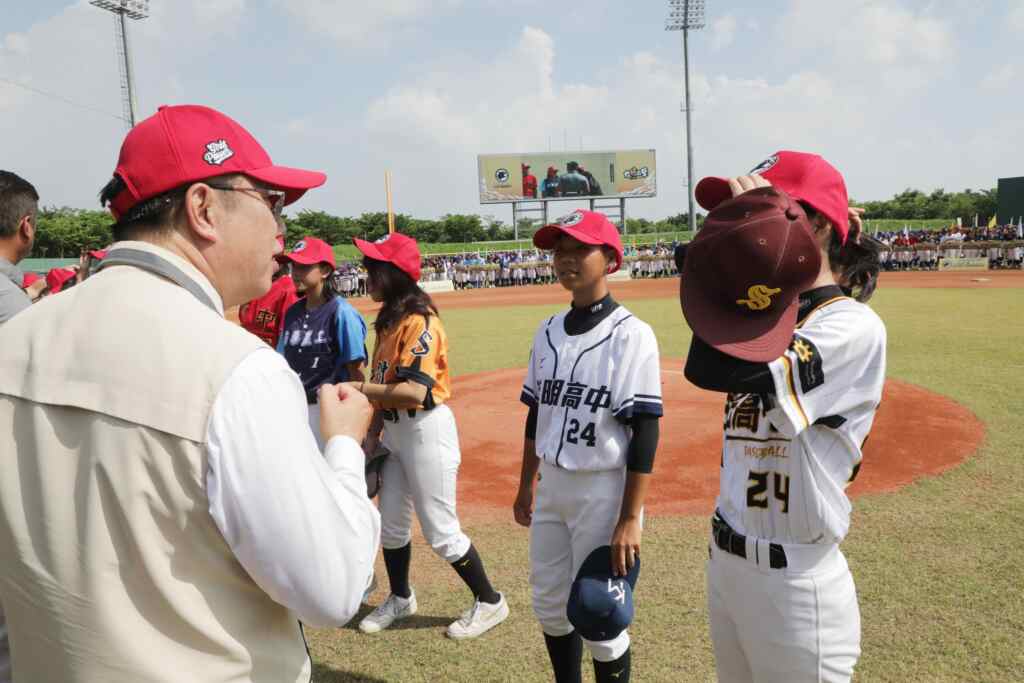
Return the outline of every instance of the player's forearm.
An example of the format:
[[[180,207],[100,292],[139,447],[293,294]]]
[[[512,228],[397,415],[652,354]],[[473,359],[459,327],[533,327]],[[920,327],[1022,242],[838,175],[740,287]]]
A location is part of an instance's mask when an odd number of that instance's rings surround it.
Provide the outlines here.
[[[531,439],[524,439],[523,457],[521,469],[520,488],[527,488],[531,487],[536,477],[539,466],[539,460],[536,455],[535,445],[535,441]]]
[[[628,471],[625,485],[619,519],[623,521],[628,520],[639,520],[651,478],[650,474]]]
[[[400,383],[388,384],[379,384],[368,382],[355,382],[355,388],[361,391],[372,401],[397,409],[415,409],[422,405],[426,397],[428,387],[415,382],[405,381]]]

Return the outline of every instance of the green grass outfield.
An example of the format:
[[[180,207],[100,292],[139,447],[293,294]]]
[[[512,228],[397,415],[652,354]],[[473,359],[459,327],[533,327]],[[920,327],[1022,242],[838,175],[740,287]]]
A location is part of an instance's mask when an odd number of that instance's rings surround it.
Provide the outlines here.
[[[862,653],[855,680],[916,683],[1024,681],[1024,432],[1020,383],[1024,375],[1024,289],[894,289],[880,291],[872,303],[889,327],[889,375],[953,397],[973,410],[986,423],[987,435],[980,452],[958,468],[895,493],[856,498],[851,533],[843,545],[859,591],[863,625]],[[307,630],[318,681],[551,681],[542,636],[529,608],[527,531],[513,524],[510,512],[488,516],[466,510],[461,522],[481,552],[496,587],[505,592],[513,613],[506,623],[476,641],[452,642],[443,636],[445,626],[469,606],[470,595],[454,573],[418,538],[414,542],[412,581],[418,596],[419,614],[381,634],[366,637],[354,628],[366,609],[345,630]],[[637,592],[638,613],[633,628],[635,681],[713,681],[714,675],[705,604],[706,519],[649,517],[643,541],[644,564]],[[458,374],[525,365],[532,332],[543,317],[561,307],[527,306],[497,309],[453,309],[443,312],[452,344],[452,366]],[[683,357],[690,336],[673,299],[628,302],[630,309],[655,327],[664,356]],[[585,654],[584,680],[592,680],[592,670]],[[521,430],[518,424],[493,428]],[[373,601],[384,599],[383,587]]]

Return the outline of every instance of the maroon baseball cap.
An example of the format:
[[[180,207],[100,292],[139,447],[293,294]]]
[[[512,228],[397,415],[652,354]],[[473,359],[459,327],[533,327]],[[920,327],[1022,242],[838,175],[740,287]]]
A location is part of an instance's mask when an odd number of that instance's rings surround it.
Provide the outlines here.
[[[117,220],[136,204],[182,185],[225,174],[240,173],[286,192],[286,205],[296,201],[309,189],[322,185],[327,177],[322,173],[274,165],[266,151],[246,129],[229,117],[211,108],[196,105],[160,106],[158,111],[132,128],[123,141],[117,166],[114,173],[124,181],[126,188],[111,201],[109,209]]]
[[[332,268],[336,268],[335,256],[332,247],[324,241],[314,237],[305,237],[295,244],[291,252],[280,254],[277,258],[282,261],[286,260],[303,265],[312,265],[320,263],[328,263]]]
[[[391,263],[411,277],[415,281],[419,280],[421,272],[421,256],[416,239],[395,231],[373,242],[353,238],[353,242],[362,254],[371,259]]]
[[[796,200],[806,202],[830,221],[840,238],[841,242],[845,243],[849,230],[849,201],[843,176],[836,169],[819,155],[793,151],[779,151],[767,158],[751,170],[749,174],[758,174]],[[711,211],[732,196],[727,177],[705,177],[695,187],[695,198],[703,208]]]
[[[805,211],[796,201],[775,187],[754,189],[722,203],[709,213],[702,228],[687,249],[682,276],[682,309],[687,322],[696,335],[713,347],[731,356],[754,362],[767,362],[780,357],[790,343],[797,319],[799,295],[813,284],[821,268],[820,251]]]
[[[562,234],[567,234],[586,244],[607,246],[615,250],[616,262],[613,273],[621,267],[623,256],[623,248],[618,229],[603,213],[579,209],[559,219],[554,223],[546,225],[534,234],[533,241],[536,247],[547,250],[553,249]]]

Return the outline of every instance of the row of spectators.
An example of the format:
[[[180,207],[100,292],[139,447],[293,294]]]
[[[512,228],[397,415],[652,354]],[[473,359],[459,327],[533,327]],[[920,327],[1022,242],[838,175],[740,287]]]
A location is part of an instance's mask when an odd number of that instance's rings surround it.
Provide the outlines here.
[[[1019,240],[1023,238],[1021,225],[1008,224],[999,226],[959,227],[951,227],[938,230],[908,230],[876,233],[872,235],[884,244],[892,246],[906,246],[921,243],[928,243],[937,242],[941,244],[949,241],[970,242],[993,241],[1008,241]]]
[[[947,240],[943,242],[916,242],[912,244],[894,244],[888,249],[881,250],[879,256],[882,269],[889,271],[914,270],[938,270],[939,259],[986,259],[990,269],[1021,269],[1024,255],[1024,242],[1015,238],[1011,240],[965,241],[955,240]]]

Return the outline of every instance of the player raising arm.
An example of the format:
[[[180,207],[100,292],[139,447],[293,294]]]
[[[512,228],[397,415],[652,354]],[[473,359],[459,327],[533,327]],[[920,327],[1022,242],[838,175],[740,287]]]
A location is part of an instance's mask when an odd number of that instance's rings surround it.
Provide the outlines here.
[[[697,201],[712,212],[680,264],[682,310],[694,334],[684,374],[698,387],[726,393],[720,488],[711,529],[707,570],[710,626],[719,680],[733,682],[797,683],[849,681],[860,652],[860,616],[853,579],[839,545],[849,530],[851,505],[843,489],[855,478],[881,396],[885,376],[886,330],[880,318],[864,304],[874,290],[879,269],[877,243],[860,234],[859,212],[850,209],[843,177],[818,155],[780,151],[754,169],[751,175],[730,179],[706,178],[697,186]]]
[[[658,343],[651,328],[610,297],[606,276],[621,267],[622,247],[617,228],[601,213],[579,210],[536,232],[534,245],[554,252],[553,266],[560,283],[573,294],[571,309],[542,323],[535,337],[521,400],[529,406],[525,437],[521,482],[514,506],[515,521],[530,528],[530,579],[534,611],[541,625],[557,682],[579,682],[583,639],[566,616],[572,583],[588,556],[600,546],[611,545],[611,575],[623,576],[639,561],[643,503],[653,465],[662,406]],[[629,635],[624,629],[608,640],[585,640],[593,656],[596,681],[629,681],[630,663]]]

